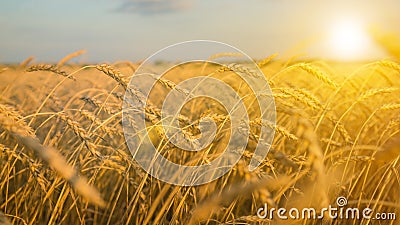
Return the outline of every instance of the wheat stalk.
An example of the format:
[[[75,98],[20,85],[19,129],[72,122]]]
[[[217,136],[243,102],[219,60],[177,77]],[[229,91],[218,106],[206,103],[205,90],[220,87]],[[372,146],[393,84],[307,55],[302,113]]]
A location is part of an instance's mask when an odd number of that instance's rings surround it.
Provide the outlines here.
[[[86,53],[86,50],[80,50],[75,52],[74,52],[68,55],[63,58],[57,63],[57,67],[60,67],[64,65],[65,63],[74,58],[84,54]]]
[[[400,104],[398,103],[388,103],[390,104],[386,104],[380,107],[382,108],[379,109],[384,110],[393,110],[400,109]]]
[[[398,72],[399,74],[400,72],[400,66],[399,64],[392,61],[386,60],[380,60],[382,61],[378,61],[377,64],[382,66],[385,67],[392,69]]]
[[[33,134],[32,129],[21,119],[22,117],[19,113],[12,108],[0,104],[0,126],[4,129],[11,135],[17,139],[19,143],[23,144],[26,147],[33,150],[56,171],[73,186],[75,190],[89,201],[100,206],[104,206],[105,204],[97,190],[88,184],[88,183],[84,178],[79,176],[73,168],[69,166],[61,154],[56,150],[50,147],[43,146]]]
[[[118,132],[117,130],[109,127],[103,124],[103,122],[92,113],[90,111],[84,110],[79,110],[79,111],[83,117],[84,117],[92,122],[102,130],[106,133],[110,135],[112,135]]]
[[[34,137],[34,132],[32,128],[27,125],[23,118],[13,107],[1,104],[0,105],[0,123],[3,128],[8,131],[12,133],[18,134],[23,136],[27,136]]]
[[[34,65],[30,67],[25,71],[29,72],[42,71],[46,71],[54,73],[68,78],[73,80],[77,80],[72,75],[68,75],[68,73],[59,69],[58,67],[54,65],[44,64],[37,64],[39,65]]]
[[[229,57],[242,57],[243,55],[243,54],[235,52],[224,52],[220,53],[217,53],[213,55],[212,55],[207,59],[211,61],[212,60],[220,58]]]
[[[101,64],[94,67],[98,70],[102,72],[116,81],[126,90],[128,86],[128,85],[123,76],[121,72],[110,65],[106,64]]]
[[[304,119],[299,119],[299,128],[298,132],[304,139],[307,143],[309,155],[309,161],[312,165],[312,169],[316,172],[318,180],[317,186],[319,191],[321,195],[321,199],[320,206],[325,206],[329,204],[328,198],[328,194],[326,192],[327,179],[325,171],[326,171],[324,163],[324,159],[322,150],[319,144],[319,139],[312,125],[308,120]]]
[[[35,57],[31,56],[27,58],[22,62],[21,62],[19,66],[23,68],[29,65],[34,59],[34,58]]]
[[[108,106],[107,104],[100,101],[94,98],[88,97],[81,97],[80,100],[84,101],[86,103],[95,107],[95,108],[102,109],[106,112],[111,115],[113,115],[117,113],[122,110],[117,110]]]
[[[220,68],[215,72],[220,73],[227,71],[232,71],[236,73],[245,74],[246,74],[250,76],[258,78],[263,76],[263,74],[260,74],[245,66],[240,64],[234,63],[232,63],[228,65],[225,65]]]
[[[367,91],[361,95],[358,101],[362,101],[377,95],[379,95],[391,93],[400,90],[400,88],[392,87],[387,87],[385,88],[371,89]]]
[[[337,125],[337,129],[341,136],[344,138],[345,142],[350,144],[353,143],[352,138],[347,130],[344,126],[344,125],[340,123],[337,119],[330,115],[327,116],[327,117],[336,127]]]
[[[300,68],[307,72],[307,73],[312,74],[312,75],[326,84],[334,88],[336,88],[339,86],[334,82],[323,72],[317,68],[313,66],[308,63],[298,63],[300,64],[296,64],[295,66]]]
[[[277,90],[280,90],[283,94],[291,96],[296,100],[303,103],[311,108],[315,110],[319,109],[323,106],[321,104],[316,97],[313,96],[309,93],[303,90],[292,89],[284,88],[280,88]]]
[[[257,63],[258,67],[260,67],[261,68],[269,63],[279,55],[280,54],[277,53],[273,54],[262,60]]]
[[[287,129],[279,125],[273,123],[269,121],[264,121],[260,118],[259,118],[251,121],[250,120],[250,125],[268,126],[269,127],[273,129],[284,136],[285,137],[289,139],[294,141],[298,141],[300,139],[295,135],[286,130]]]
[[[72,131],[83,141],[85,145],[92,154],[92,155],[96,157],[101,158],[102,156],[100,152],[96,150],[96,145],[93,144],[90,137],[87,133],[78,122],[69,117],[68,115],[63,112],[59,112],[57,115],[59,116],[61,120],[65,122]]]

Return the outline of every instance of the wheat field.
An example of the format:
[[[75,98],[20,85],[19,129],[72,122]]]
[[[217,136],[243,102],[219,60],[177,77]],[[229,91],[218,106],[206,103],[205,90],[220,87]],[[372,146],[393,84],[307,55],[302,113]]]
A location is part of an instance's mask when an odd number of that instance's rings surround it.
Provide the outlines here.
[[[250,224],[399,224],[396,219],[383,221],[362,219],[312,219],[296,220],[262,219],[257,216],[257,210],[266,203],[276,207],[313,207],[318,209],[330,204],[335,206],[337,197],[342,196],[348,198],[348,206],[370,208],[376,212],[390,212],[399,213],[400,201],[399,157],[400,153],[400,65],[395,58],[380,61],[351,63],[316,60],[308,61],[295,58],[285,60],[274,54],[256,62],[270,84],[276,106],[277,116],[274,141],[267,156],[256,170],[249,172],[248,165],[258,141],[259,128],[262,124],[256,110],[250,114],[251,135],[242,158],[228,174],[210,183],[193,187],[184,187],[167,184],[148,175],[134,160],[125,142],[122,119],[123,98],[131,76],[140,64],[131,62],[90,65],[69,63],[70,59],[81,54],[74,53],[55,64],[37,64],[28,59],[18,65],[0,65],[0,224]],[[189,103],[181,112],[181,123],[189,137],[197,135],[199,120],[206,116],[211,117],[219,128],[209,152],[200,156],[190,153],[176,153],[178,149],[165,139],[160,124],[162,98],[174,85],[187,78],[187,71],[196,68],[184,68],[159,81],[153,93],[155,97],[146,110],[146,123],[154,143],[170,160],[182,163],[188,158],[199,157],[203,160],[212,160],[226,144],[229,133],[226,112],[217,104],[201,99]],[[228,70],[215,75],[239,89],[239,81],[230,75]],[[243,88],[238,91],[245,95],[248,89]],[[254,105],[247,103],[250,112]],[[219,70],[210,66],[209,71]]]

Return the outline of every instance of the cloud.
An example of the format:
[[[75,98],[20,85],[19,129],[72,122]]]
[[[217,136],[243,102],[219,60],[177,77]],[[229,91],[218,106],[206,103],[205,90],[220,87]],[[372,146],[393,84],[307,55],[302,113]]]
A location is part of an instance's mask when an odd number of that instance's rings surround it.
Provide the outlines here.
[[[187,9],[190,5],[190,1],[184,0],[123,0],[123,2],[119,8],[118,7],[117,11],[122,12],[132,13],[149,14],[153,14],[168,13],[180,11]]]

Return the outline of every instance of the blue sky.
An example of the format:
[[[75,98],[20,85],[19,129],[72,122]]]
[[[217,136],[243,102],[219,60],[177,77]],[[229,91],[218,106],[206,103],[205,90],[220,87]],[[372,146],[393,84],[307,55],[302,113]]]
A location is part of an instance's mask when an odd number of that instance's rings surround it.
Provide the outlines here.
[[[39,61],[57,61],[67,54],[82,49],[88,50],[83,59],[90,62],[144,59],[159,49],[178,42],[196,39],[208,39],[224,42],[235,46],[255,58],[264,57],[277,52],[283,56],[287,55],[304,54],[310,57],[321,57],[334,58],[329,47],[321,37],[329,34],[332,24],[337,20],[355,17],[363,23],[377,25],[391,31],[400,31],[400,17],[398,12],[400,4],[397,0],[369,1],[352,1],[280,0],[145,0],[72,0],[66,1],[44,0],[13,0],[15,1],[0,1],[0,62],[19,62],[32,55]],[[370,57],[384,57],[383,52],[374,45],[364,53]]]

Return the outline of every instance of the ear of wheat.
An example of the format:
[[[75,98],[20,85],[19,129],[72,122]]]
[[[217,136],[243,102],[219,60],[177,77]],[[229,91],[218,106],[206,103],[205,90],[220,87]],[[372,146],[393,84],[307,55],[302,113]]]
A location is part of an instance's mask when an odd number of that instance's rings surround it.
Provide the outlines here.
[[[76,78],[70,75],[66,72],[61,70],[56,66],[55,65],[43,64],[37,64],[39,65],[34,65],[30,67],[25,71],[29,72],[42,71],[46,71],[54,73],[68,78],[74,80],[76,80]]]
[[[328,75],[327,75],[323,72],[317,68],[307,63],[298,63],[300,64],[296,64],[295,66],[300,68],[328,85],[334,88],[337,88],[338,86],[337,84],[330,79]]]
[[[80,50],[75,52],[74,52],[68,55],[63,58],[57,63],[57,67],[60,67],[64,65],[65,63],[74,58],[84,54],[86,53],[86,50]]]
[[[126,90],[128,86],[128,85],[123,76],[121,72],[110,65],[105,64],[101,64],[94,67],[98,70],[102,72],[113,79],[118,83]]]

